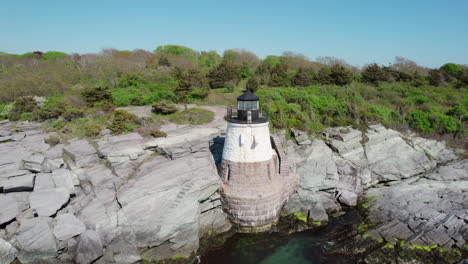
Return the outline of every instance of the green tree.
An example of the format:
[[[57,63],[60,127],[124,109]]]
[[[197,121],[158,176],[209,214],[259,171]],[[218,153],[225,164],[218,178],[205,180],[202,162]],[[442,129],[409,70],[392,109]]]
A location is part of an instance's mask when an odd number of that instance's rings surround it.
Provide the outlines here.
[[[273,70],[271,75],[271,79],[270,80],[269,85],[275,87],[287,87],[290,85],[290,81],[287,74],[287,65],[281,63],[275,66]]]
[[[461,70],[462,72],[462,67],[460,65],[453,63],[447,63],[440,67],[440,70],[442,70],[451,76],[456,76]]]
[[[331,75],[331,71],[330,67],[326,66],[323,66],[319,71],[317,75],[317,80],[319,84],[325,85],[334,84],[334,81],[330,75]]]
[[[255,75],[253,76],[248,80],[247,85],[253,92],[256,92],[260,87],[260,83],[259,78]]]
[[[240,68],[235,65],[232,63],[227,61],[223,61],[221,64],[214,68],[210,71],[207,77],[208,77],[209,83],[211,88],[222,88],[227,84],[225,83],[232,82],[236,84],[237,84],[240,78]]]
[[[178,45],[165,45],[161,46],[158,46],[155,51],[157,53],[166,54],[170,54],[183,57],[193,62],[196,62],[198,58],[198,53],[195,51],[187,47]]]
[[[309,86],[313,84],[314,80],[316,77],[315,73],[312,68],[302,68],[301,66],[294,77],[293,82],[292,82],[294,86],[303,87]]]
[[[445,81],[444,71],[437,69],[431,69],[428,73],[427,80],[428,78],[429,84],[436,86],[438,86],[444,83]]]
[[[176,68],[174,71],[175,78],[177,79],[177,86],[175,90],[175,93],[179,100],[180,101],[185,104],[190,100],[190,96],[192,92],[199,90],[207,90],[208,86],[208,82],[205,75],[198,69],[195,68],[183,70],[185,69]]]
[[[48,51],[50,52],[46,52],[41,55],[41,60],[45,61],[48,60],[53,60],[61,58],[67,55],[66,53],[55,51]]]
[[[199,63],[202,67],[211,68],[216,66],[220,63],[222,59],[220,55],[215,51],[202,51],[199,57]]]
[[[239,74],[241,79],[244,80],[249,79],[253,74],[250,67],[247,63],[244,62],[241,66],[239,70]]]
[[[112,95],[110,89],[106,86],[100,86],[98,87],[85,89],[81,94],[86,102],[88,106],[93,106],[97,103],[104,103],[104,102],[108,103],[112,103],[113,101]]]
[[[386,71],[381,67],[375,63],[374,63],[365,67],[363,71],[362,72],[362,80],[366,83],[376,86],[377,86],[379,82],[386,81],[388,81],[388,75]]]
[[[330,77],[333,81],[335,85],[342,86],[349,84],[352,82],[352,73],[343,66],[342,65],[334,64],[330,69]]]

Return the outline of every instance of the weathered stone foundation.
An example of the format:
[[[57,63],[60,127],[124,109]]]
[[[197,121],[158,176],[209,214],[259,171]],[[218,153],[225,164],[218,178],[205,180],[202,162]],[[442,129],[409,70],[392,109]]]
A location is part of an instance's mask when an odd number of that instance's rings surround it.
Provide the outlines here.
[[[275,152],[270,160],[257,162],[234,162],[223,159],[219,167],[219,172],[223,182],[221,192],[224,211],[227,213],[229,218],[239,232],[259,232],[268,230],[278,219],[281,208],[287,200],[289,196],[293,191],[298,182],[298,178],[296,174],[289,174],[289,166],[286,158],[280,146],[275,145]]]

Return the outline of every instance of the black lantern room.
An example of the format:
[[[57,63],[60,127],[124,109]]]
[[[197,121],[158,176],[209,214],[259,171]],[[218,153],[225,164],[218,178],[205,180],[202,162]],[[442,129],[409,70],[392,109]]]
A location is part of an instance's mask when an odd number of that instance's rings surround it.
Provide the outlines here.
[[[237,97],[237,113],[236,115],[232,109],[228,109],[228,121],[236,123],[260,123],[267,122],[267,115],[261,111],[259,104],[259,97],[253,94],[253,93],[249,88],[243,92],[243,94]]]

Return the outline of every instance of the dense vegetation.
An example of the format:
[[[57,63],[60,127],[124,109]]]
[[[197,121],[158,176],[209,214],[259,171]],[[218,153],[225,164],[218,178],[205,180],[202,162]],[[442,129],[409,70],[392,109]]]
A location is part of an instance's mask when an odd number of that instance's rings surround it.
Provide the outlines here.
[[[361,69],[352,66],[341,60],[329,57],[322,58],[312,61],[299,54],[287,52],[280,56],[269,56],[262,60],[252,53],[244,50],[226,50],[222,56],[213,51],[198,52],[183,46],[167,45],[158,47],[152,52],[141,50],[129,51],[105,50],[99,54],[67,54],[59,52],[35,52],[18,55],[0,53],[0,118],[9,118],[13,120],[52,120],[54,126],[60,129],[86,129],[86,135],[96,136],[103,127],[102,123],[109,123],[107,127],[114,133],[130,131],[141,126],[142,121],[121,111],[111,112],[116,107],[134,105],[152,105],[154,112],[191,123],[202,122],[192,118],[199,110],[177,112],[173,103],[224,104],[233,103],[236,96],[247,83],[263,100],[262,104],[269,112],[272,125],[277,128],[293,127],[316,133],[326,126],[354,125],[360,127],[372,122],[378,122],[397,128],[410,127],[425,134],[449,134],[459,138],[465,136],[468,104],[468,66],[446,63],[436,70],[422,67],[409,60],[399,57],[390,65],[370,64]],[[29,96],[47,96],[47,101],[42,106]]]

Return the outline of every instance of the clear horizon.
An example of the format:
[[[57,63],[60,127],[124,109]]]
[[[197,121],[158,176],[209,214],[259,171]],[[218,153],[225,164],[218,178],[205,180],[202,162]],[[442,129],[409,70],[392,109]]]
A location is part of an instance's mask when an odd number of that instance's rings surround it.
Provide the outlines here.
[[[300,53],[312,60],[327,56],[339,58],[358,67],[374,62],[387,65],[393,61],[395,56],[401,56],[427,67],[439,67],[445,63],[468,64],[468,1],[459,0],[443,1],[402,1],[382,2],[365,0],[358,3],[347,1],[329,1],[325,3],[317,1],[241,1],[220,3],[215,1],[176,1],[172,2],[148,1],[131,2],[127,1],[81,1],[73,4],[62,1],[46,0],[39,5],[34,1],[10,1],[3,4],[0,12],[1,36],[0,51],[18,54],[35,51],[60,51],[70,53],[97,53],[106,48],[125,50],[142,49],[152,51],[159,45],[173,44],[186,46],[198,51],[214,50],[221,54],[224,50],[238,48],[250,51],[262,58],[268,55],[280,55],[285,51]]]

